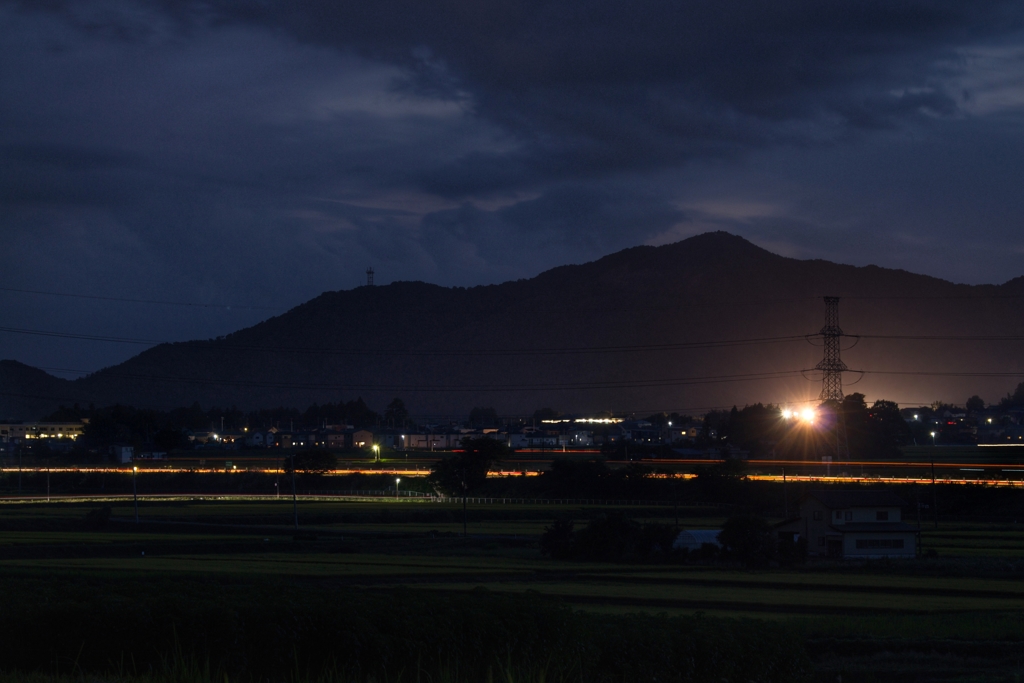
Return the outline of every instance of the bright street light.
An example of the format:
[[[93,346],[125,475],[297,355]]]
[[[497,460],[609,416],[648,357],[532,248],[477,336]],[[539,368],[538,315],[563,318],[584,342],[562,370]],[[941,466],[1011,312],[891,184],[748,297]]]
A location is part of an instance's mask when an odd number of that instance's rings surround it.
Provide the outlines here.
[[[132,470],[133,472],[132,482],[133,486],[133,495],[135,518],[135,523],[138,524],[139,520],[138,504],[137,489],[136,479],[138,468],[137,466],[133,466]]]
[[[395,478],[396,484],[396,498],[400,497],[399,496],[399,488],[400,478]]]
[[[814,410],[810,408],[805,408],[801,413],[801,419],[808,423],[813,423],[816,418],[816,414]]]

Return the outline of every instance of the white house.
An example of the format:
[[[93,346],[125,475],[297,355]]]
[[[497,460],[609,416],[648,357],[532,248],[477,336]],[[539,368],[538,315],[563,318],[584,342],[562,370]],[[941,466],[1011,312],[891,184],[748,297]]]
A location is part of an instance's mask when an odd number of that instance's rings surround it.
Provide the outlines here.
[[[902,508],[908,504],[891,491],[865,490],[847,490],[831,491],[823,490],[810,492],[800,506],[800,517],[785,522],[777,527],[780,538],[786,536],[795,540],[806,538],[808,556],[850,558],[915,557],[917,550],[918,528],[902,521]]]

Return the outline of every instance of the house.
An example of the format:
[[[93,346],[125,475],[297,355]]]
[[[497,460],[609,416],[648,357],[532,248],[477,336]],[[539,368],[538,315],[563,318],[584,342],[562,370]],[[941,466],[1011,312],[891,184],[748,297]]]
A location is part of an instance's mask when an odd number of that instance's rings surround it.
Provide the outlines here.
[[[249,432],[245,440],[247,446],[251,448],[267,448],[272,446],[274,442],[274,434],[260,431]]]
[[[351,441],[348,446],[350,448],[368,448],[373,444],[374,438],[373,432],[363,429],[351,431]]]
[[[890,491],[866,490],[847,490],[833,491],[821,490],[810,492],[801,504],[799,517],[782,523],[777,528],[780,537],[793,540],[806,539],[808,555],[813,556],[851,559],[856,558],[915,557],[917,550],[918,528],[902,521],[902,510],[908,503]]]
[[[84,419],[76,422],[16,422],[0,424],[0,442],[11,443],[21,442],[25,439],[32,439],[36,438],[45,439],[49,438],[56,439],[75,439],[82,435],[88,420]]]
[[[585,430],[575,429],[570,431],[565,435],[567,445],[575,447],[592,447],[594,444],[594,436],[592,430]]]
[[[116,445],[111,447],[111,453],[115,462],[122,464],[131,463],[134,459],[134,447],[126,445]]]
[[[680,531],[673,543],[672,548],[675,550],[685,549],[691,552],[695,552],[701,550],[704,545],[712,545],[719,548],[721,545],[719,541],[720,529],[706,530],[693,529]]]
[[[541,430],[528,427],[517,433],[511,433],[509,436],[509,446],[514,449],[529,448],[554,448],[558,446],[559,435],[557,431],[549,430]]]

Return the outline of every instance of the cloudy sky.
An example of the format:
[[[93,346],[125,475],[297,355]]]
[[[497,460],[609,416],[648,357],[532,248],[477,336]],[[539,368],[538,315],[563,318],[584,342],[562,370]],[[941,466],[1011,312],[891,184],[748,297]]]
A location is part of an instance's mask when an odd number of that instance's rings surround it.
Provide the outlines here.
[[[531,276],[558,264],[585,262],[628,246],[667,243],[710,230],[728,230],[784,255],[903,268],[967,283],[997,283],[1024,274],[1024,3],[890,0],[743,2],[460,0],[300,0],[0,2],[0,288],[3,326],[150,339],[183,339],[221,335],[329,290],[357,287],[372,264],[379,282],[418,279],[446,285],[473,285]],[[138,352],[137,346],[51,339],[0,332],[0,356],[45,367],[93,370]],[[204,307],[60,297],[12,290],[208,304]]]

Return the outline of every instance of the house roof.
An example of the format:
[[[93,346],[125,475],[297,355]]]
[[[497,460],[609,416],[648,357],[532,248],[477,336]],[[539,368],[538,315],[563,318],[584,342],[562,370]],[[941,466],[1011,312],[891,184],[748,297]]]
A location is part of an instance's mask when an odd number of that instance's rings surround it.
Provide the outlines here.
[[[864,523],[848,523],[830,526],[831,530],[847,533],[874,533],[915,532],[918,530],[916,526],[901,522],[877,522],[875,523],[868,522]]]
[[[720,529],[703,530],[703,529],[681,530],[673,544],[673,548],[682,548],[687,547],[698,548],[704,544],[719,544],[718,538],[721,531]]]
[[[809,492],[808,497],[814,498],[830,509],[837,509],[863,507],[906,507],[908,503],[892,492],[879,490],[850,490],[838,491],[817,490]]]

